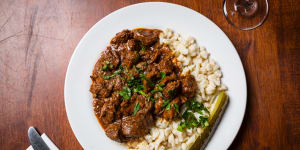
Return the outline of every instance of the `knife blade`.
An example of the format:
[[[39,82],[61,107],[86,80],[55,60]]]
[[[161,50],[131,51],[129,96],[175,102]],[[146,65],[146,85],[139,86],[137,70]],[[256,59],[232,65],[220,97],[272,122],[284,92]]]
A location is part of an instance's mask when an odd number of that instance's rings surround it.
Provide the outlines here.
[[[28,135],[30,143],[34,150],[50,150],[46,143],[45,142],[41,137],[37,131],[36,131],[34,127],[30,127],[28,130]]]

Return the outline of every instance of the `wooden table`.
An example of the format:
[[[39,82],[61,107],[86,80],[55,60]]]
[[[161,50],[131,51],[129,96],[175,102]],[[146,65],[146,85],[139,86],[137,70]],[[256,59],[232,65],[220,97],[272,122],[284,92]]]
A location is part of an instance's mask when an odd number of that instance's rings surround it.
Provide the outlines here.
[[[71,129],[66,115],[64,103],[64,79],[69,60],[77,44],[84,34],[99,20],[113,11],[128,5],[140,2],[139,0],[51,0],[47,1],[41,0],[1,0],[0,5],[0,150],[19,149],[25,149],[29,144],[27,137],[27,130],[29,126],[36,126],[39,131],[48,135],[60,149],[82,149]],[[191,0],[187,1],[175,0],[170,1],[193,9],[201,13],[213,21],[224,31],[234,44],[240,56],[246,72],[248,91],[248,97],[246,113],[242,126],[230,149],[300,149],[300,14],[300,3],[296,0],[269,0],[270,11],[267,21],[260,27],[251,31],[243,31],[236,29],[227,23],[223,15],[222,8],[223,0]]]

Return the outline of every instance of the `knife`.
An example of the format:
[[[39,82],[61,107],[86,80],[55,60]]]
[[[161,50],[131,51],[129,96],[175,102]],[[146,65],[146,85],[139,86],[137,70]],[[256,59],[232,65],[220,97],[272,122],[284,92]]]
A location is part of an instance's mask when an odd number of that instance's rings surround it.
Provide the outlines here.
[[[30,127],[28,130],[28,135],[30,143],[34,150],[50,150],[50,149],[44,141],[39,134],[35,129],[34,127]]]

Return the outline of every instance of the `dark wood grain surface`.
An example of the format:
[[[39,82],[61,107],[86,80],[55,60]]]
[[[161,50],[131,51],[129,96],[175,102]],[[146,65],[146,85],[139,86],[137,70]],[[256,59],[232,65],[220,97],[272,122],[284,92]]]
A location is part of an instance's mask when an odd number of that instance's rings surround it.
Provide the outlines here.
[[[66,115],[64,103],[64,82],[67,65],[76,45],[85,33],[99,20],[113,11],[128,5],[140,2],[139,0],[46,0],[0,0],[0,150],[9,150],[24,149],[28,147],[27,130],[29,126],[36,126],[39,131],[48,135],[60,149],[82,149],[71,129]],[[222,6],[223,0],[191,0],[187,1],[177,0],[169,0],[169,2],[176,3],[194,9],[207,17],[217,24],[228,36],[235,46],[241,58],[246,73],[248,89],[248,97],[246,113],[242,126],[236,138],[230,148],[238,150],[243,149],[276,149],[280,150],[287,149],[300,149],[300,12],[300,2],[296,0],[269,0],[270,11],[267,21],[259,28],[249,31],[243,31],[236,29],[227,23],[222,12]]]

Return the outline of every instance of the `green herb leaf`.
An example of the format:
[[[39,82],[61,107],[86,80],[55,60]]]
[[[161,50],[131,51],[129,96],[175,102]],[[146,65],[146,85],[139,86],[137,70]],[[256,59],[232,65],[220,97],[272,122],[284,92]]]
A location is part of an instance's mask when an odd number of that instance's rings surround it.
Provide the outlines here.
[[[137,67],[134,65],[133,64],[133,68],[137,70],[138,72],[142,71],[142,69]]]
[[[147,78],[145,74],[141,73],[143,74],[140,74],[141,81],[142,80],[146,80],[147,82],[148,83],[152,86],[154,86],[154,84],[151,80]]]
[[[109,67],[111,69],[113,69],[113,64],[110,64]]]
[[[190,100],[187,102],[188,109],[194,112],[198,112],[199,114],[203,114],[202,111],[204,111],[208,113],[209,113],[208,109],[201,103],[197,101],[194,99]]]
[[[108,66],[106,63],[102,68],[102,70],[107,70]]]
[[[166,77],[166,73],[164,72],[160,72],[161,78],[159,81],[161,81]]]
[[[183,122],[181,122],[178,127],[177,130],[181,132],[186,128],[186,124]]]
[[[122,71],[118,70],[116,71],[111,75],[106,75],[103,77],[105,80],[109,80],[109,79],[114,77],[116,75],[120,75],[122,73],[120,72]]]
[[[113,73],[116,75],[121,75],[121,70],[118,70]]]
[[[169,103],[166,107],[166,110],[170,110],[171,109],[171,105]]]
[[[156,84],[155,87],[156,88],[151,91],[152,95],[153,94],[157,92],[162,92],[163,91],[162,86],[164,86],[164,84]]]
[[[163,83],[157,85],[160,87],[164,87],[166,85]]]
[[[155,103],[156,99],[151,97],[150,99],[153,103],[154,101]]]
[[[193,100],[189,100],[186,104],[187,106],[187,110],[183,113],[182,117],[184,120],[185,121],[181,123],[181,125],[188,129],[197,127],[201,126],[200,127],[204,128],[208,126],[209,126],[208,120],[208,116],[207,115],[203,115],[203,111],[207,112],[209,113],[207,109],[203,104],[199,102],[194,99],[191,99]],[[198,112],[200,114],[199,119],[196,118],[194,114],[194,112]],[[178,127],[178,131],[184,130],[184,128],[182,127]],[[175,104],[174,107],[176,107]]]
[[[139,93],[147,98],[148,101],[151,100],[151,97],[146,94],[146,93],[141,90],[139,90],[138,93]]]
[[[111,64],[107,61],[106,62],[105,60],[104,65],[102,68],[103,71],[107,70],[108,68],[109,67],[112,65],[113,64]],[[107,65],[109,65],[110,64],[110,66]],[[111,68],[112,70],[112,67]]]
[[[140,76],[141,80],[145,80],[146,76],[145,78],[145,74],[142,73],[138,75]]]
[[[163,96],[161,92],[158,92],[159,96],[162,97]]]
[[[149,91],[153,94],[159,91],[160,90],[154,90],[156,89]]]
[[[137,92],[142,90],[145,89],[144,85],[140,84],[138,86],[137,84],[134,88],[134,92]]]
[[[115,76],[114,74],[112,75],[106,75],[103,77],[105,80],[109,80],[111,78]]]
[[[110,79],[110,76],[106,75],[104,77],[105,81],[106,80]]]
[[[119,69],[123,72],[124,69],[122,65],[121,66],[120,64]]]
[[[170,100],[164,100],[163,103],[162,107],[164,107],[168,105],[169,101]]]
[[[173,106],[174,106],[177,113],[179,113],[179,108],[178,104],[173,104]]]
[[[123,97],[123,99],[127,100],[130,99],[131,95],[131,89],[125,86],[123,86],[121,91],[119,91],[119,95]]]
[[[207,127],[209,125],[208,122],[208,117],[206,116],[200,116],[199,118],[199,122],[202,128]]]
[[[146,50],[146,46],[141,43],[140,47],[141,45],[141,49],[142,51]]]
[[[149,96],[141,90],[140,90],[137,92],[146,97]]]
[[[135,116],[138,111],[140,108],[140,106],[138,102],[137,101],[134,107],[133,117],[134,116]]]

